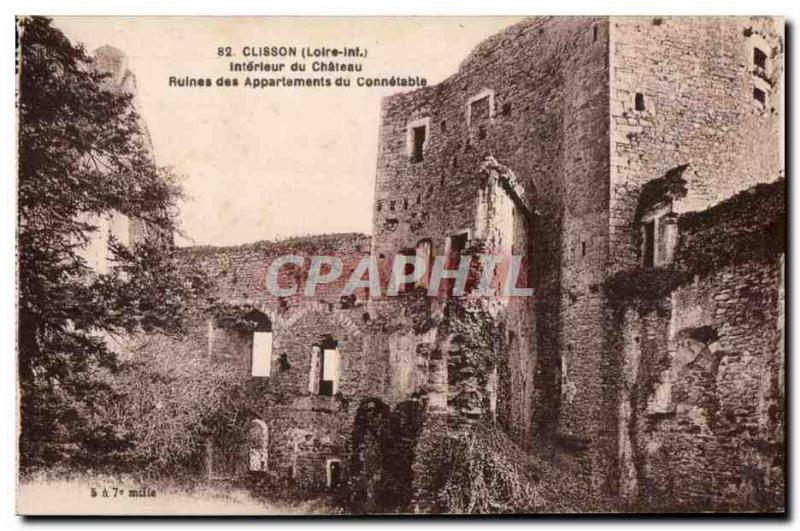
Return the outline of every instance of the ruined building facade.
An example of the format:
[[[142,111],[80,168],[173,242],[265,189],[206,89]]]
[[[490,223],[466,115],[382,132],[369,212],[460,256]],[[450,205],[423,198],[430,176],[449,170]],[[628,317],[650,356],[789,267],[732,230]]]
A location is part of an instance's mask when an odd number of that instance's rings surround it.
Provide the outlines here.
[[[203,265],[215,281],[218,304],[198,328],[207,354],[223,363],[241,363],[243,378],[249,378],[250,445],[235,451],[223,441],[209,442],[208,474],[214,477],[247,476],[266,486],[292,485],[307,490],[348,487],[359,493],[364,510],[432,510],[429,476],[436,464],[425,457],[441,437],[486,421],[497,424],[522,449],[557,448],[576,462],[596,490],[638,507],[706,509],[773,508],[783,492],[783,215],[783,21],[767,18],[597,18],[539,18],[521,22],[479,44],[451,77],[436,85],[386,98],[382,104],[372,236],[340,235],[281,244],[185,250],[186,259]],[[396,254],[452,258],[477,252],[523,256],[524,280],[535,296],[472,301],[422,296],[427,276],[394,297],[339,298],[337,284],[310,301],[301,294],[274,298],[264,287],[264,269],[281,253],[307,257],[303,266],[282,269],[284,281],[303,279],[311,255],[333,254],[355,263],[364,255],[373,255],[384,272]]]

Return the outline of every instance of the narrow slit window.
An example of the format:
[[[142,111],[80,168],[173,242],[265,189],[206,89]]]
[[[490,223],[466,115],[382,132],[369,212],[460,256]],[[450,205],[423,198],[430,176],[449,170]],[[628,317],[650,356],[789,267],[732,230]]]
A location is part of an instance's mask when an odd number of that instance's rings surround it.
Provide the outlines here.
[[[642,93],[636,93],[635,96],[635,100],[634,102],[636,111],[644,111],[645,109],[645,102],[644,97]]]
[[[643,250],[643,266],[646,268],[650,268],[654,267],[655,261],[655,221],[651,221],[643,224],[644,233]]]
[[[427,289],[429,285],[433,259],[434,259],[432,251],[432,243],[430,239],[424,239],[419,241],[416,248],[416,255],[421,258],[421,262],[424,264],[425,270],[424,274],[415,282],[418,287],[423,287]]]
[[[413,127],[412,134],[413,147],[412,154],[412,162],[420,162],[423,160],[424,152],[423,154],[426,137],[426,127],[424,126]]]
[[[342,467],[340,459],[330,459],[327,463],[326,477],[327,481],[327,487],[334,489],[341,487],[342,473]]]
[[[449,241],[447,257],[447,269],[449,270],[458,269],[461,259],[462,252],[467,248],[468,238],[468,232],[457,234],[449,237]],[[455,286],[455,279],[451,278],[443,279],[443,284],[445,287],[445,292],[449,295],[453,294]]]
[[[405,263],[403,269],[403,275],[408,276],[414,273],[415,259],[411,259]],[[398,293],[406,293],[412,291],[414,287],[414,282],[406,282],[398,285]],[[400,250],[400,254],[407,257],[415,257],[416,253],[414,249],[406,248]]]

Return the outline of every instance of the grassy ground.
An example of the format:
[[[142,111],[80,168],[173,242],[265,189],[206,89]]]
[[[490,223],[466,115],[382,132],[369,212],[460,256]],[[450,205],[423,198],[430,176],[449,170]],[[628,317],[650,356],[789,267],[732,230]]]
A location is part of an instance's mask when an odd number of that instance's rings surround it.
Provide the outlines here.
[[[17,492],[17,513],[27,515],[262,515],[290,515],[329,514],[336,511],[325,501],[320,499],[302,502],[272,501],[257,499],[242,488],[232,487],[220,482],[203,482],[186,487],[167,482],[144,484],[128,478],[117,478],[109,476],[93,476],[55,479],[39,477],[20,481]],[[155,496],[131,496],[131,490],[146,495],[145,488],[155,492]]]

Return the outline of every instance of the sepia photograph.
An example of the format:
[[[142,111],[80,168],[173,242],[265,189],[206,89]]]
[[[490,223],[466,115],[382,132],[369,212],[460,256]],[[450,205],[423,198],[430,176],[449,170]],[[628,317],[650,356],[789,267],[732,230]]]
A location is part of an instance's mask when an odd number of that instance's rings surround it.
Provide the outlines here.
[[[379,16],[366,17],[80,16],[16,15],[15,130],[16,160],[16,514],[23,515],[229,516],[542,515],[787,515],[787,499],[785,67],[787,25],[781,16]]]

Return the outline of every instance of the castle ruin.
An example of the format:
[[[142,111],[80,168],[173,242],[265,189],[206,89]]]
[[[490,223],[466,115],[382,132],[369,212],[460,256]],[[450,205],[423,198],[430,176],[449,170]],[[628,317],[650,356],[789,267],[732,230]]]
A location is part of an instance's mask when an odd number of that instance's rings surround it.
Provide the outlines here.
[[[439,84],[385,98],[382,105],[372,235],[335,235],[226,248],[188,248],[182,251],[186,263],[200,264],[214,281],[214,303],[194,329],[198,350],[221,363],[238,365],[247,384],[248,439],[241,446],[224,439],[208,441],[206,474],[217,479],[245,478],[260,489],[295,488],[306,492],[348,490],[362,512],[437,512],[437,450],[446,438],[490,423],[528,454],[556,452],[575,467],[594,491],[635,509],[709,510],[774,508],[784,491],[784,321],[783,22],[772,18],[693,18],[557,17],[527,19],[484,41],[462,62],[457,72]],[[401,289],[397,297],[341,297],[333,284],[311,300],[300,294],[276,298],[264,288],[264,270],[274,258],[287,254],[340,256],[348,265],[371,255],[386,269],[396,255],[460,257],[478,252],[524,256],[524,276],[535,296],[492,300],[426,297],[427,276]],[[309,262],[281,270],[283,281],[299,280],[309,272]]]

